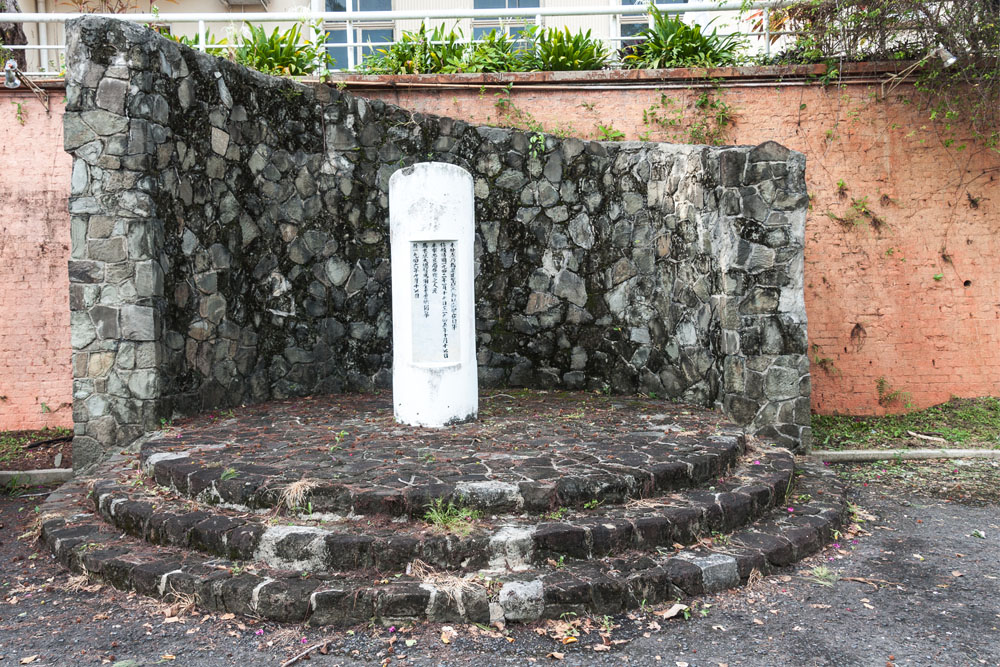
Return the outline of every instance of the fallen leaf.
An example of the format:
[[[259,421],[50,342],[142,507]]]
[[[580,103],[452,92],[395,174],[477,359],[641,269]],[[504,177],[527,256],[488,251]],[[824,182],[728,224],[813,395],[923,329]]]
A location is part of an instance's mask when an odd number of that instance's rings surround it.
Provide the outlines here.
[[[650,621],[648,625],[647,624],[647,629],[648,629],[655,632],[661,630],[661,626],[655,621]]]
[[[21,664],[29,664],[35,662],[38,658],[38,654],[27,657],[21,658],[19,662]]]
[[[965,575],[961,572],[957,570],[953,570],[951,574],[955,577],[961,577]]]
[[[578,640],[576,637],[572,636],[566,636],[562,638],[562,644],[567,645],[572,643],[576,643]]]
[[[593,651],[597,652],[610,651],[611,647],[607,645],[603,644],[599,644],[601,645],[596,645],[592,647]]]
[[[564,658],[565,654],[560,652],[551,652],[546,655],[546,657],[552,658],[556,660],[561,660]]]
[[[417,642],[417,640],[415,639],[406,639],[404,643],[405,643],[406,647],[410,647],[414,646]]]
[[[681,612],[688,609],[687,605],[676,603],[666,610],[654,612],[655,615],[660,616],[666,619],[675,617]]]
[[[231,620],[235,618],[235,614],[233,613],[227,613],[220,616],[220,620]]]
[[[831,608],[831,605],[824,604],[820,604],[816,603],[818,604],[810,604],[811,609],[812,608],[819,609],[827,609]]]
[[[169,654],[163,654],[160,659],[164,660],[171,661],[176,659],[175,655]]]
[[[863,603],[863,605],[866,609],[873,610],[875,609],[875,607],[867,603]]]
[[[685,662],[677,661],[675,663],[676,667],[689,667],[689,663]]]
[[[713,625],[712,628],[714,630],[720,631],[724,631],[726,630],[723,626],[719,625]]]
[[[754,618],[753,621],[753,623],[760,625],[764,625],[764,621],[760,619],[756,618]]]
[[[452,626],[443,626],[440,637],[441,641],[445,644],[450,644],[452,639],[454,639],[458,634]]]

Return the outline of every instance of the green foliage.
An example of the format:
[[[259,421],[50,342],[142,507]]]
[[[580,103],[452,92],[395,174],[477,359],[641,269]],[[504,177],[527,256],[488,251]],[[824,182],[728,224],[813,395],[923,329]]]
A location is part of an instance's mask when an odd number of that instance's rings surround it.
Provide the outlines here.
[[[597,127],[598,139],[606,141],[621,141],[626,137],[625,133],[619,130],[615,129],[611,123],[606,125],[600,124]]]
[[[47,428],[35,431],[0,431],[0,462],[13,460],[22,454],[24,446],[36,441],[69,436],[73,433],[72,429],[61,427]],[[0,400],[7,398],[0,395]]]
[[[205,48],[206,52],[217,55],[224,54],[230,49],[226,38],[216,38],[210,31],[206,31]],[[160,34],[165,37],[180,44],[196,49],[200,49],[201,45],[201,36],[197,35],[190,37],[183,35],[174,35],[168,32],[161,32]]]
[[[208,31],[205,36],[205,51],[215,55],[223,55],[242,65],[271,75],[282,76],[304,76],[323,72],[335,64],[328,53],[324,41],[310,41],[306,39],[304,28],[309,27],[309,23],[299,22],[282,33],[277,27],[269,34],[262,25],[245,24],[247,33],[238,46],[231,45],[225,38],[217,38]],[[166,37],[181,44],[196,49],[201,47],[201,35],[189,36],[161,33]],[[317,34],[323,35],[322,24],[313,25]]]
[[[360,70],[372,74],[392,74],[529,71],[546,70],[575,70],[600,69],[608,64],[609,54],[601,41],[591,37],[590,33],[571,33],[566,29],[539,29],[532,25],[523,30],[516,42],[503,31],[492,31],[475,43],[466,41],[460,29],[447,30],[440,25],[431,30],[422,24],[417,31],[405,31],[398,42],[387,47],[378,49],[364,60]]]
[[[292,76],[303,76],[326,69],[334,64],[323,42],[312,42],[306,41],[302,31],[304,23],[298,23],[282,33],[277,26],[270,34],[261,26],[247,24],[248,35],[244,37],[241,44],[231,51],[231,57],[240,64],[271,75]]]
[[[813,415],[812,424],[816,441],[827,449],[900,447],[898,440],[910,438],[908,431],[942,438],[951,443],[961,443],[966,447],[979,442],[991,447],[1000,447],[1000,398],[987,397],[978,399],[953,399],[946,403],[926,409],[905,414],[876,417],[833,416]],[[925,441],[920,446],[927,446]]]
[[[548,28],[540,29],[536,26],[530,26],[521,33],[527,43],[524,59],[527,70],[548,71],[581,71],[602,69],[608,65],[610,55],[603,41],[592,37],[591,31],[571,33],[568,28]]]
[[[439,530],[459,534],[468,534],[472,528],[472,522],[480,517],[480,512],[469,508],[456,505],[450,500],[446,505],[443,498],[436,498],[424,516],[424,520]]]
[[[689,25],[677,16],[664,13],[651,4],[649,10],[654,23],[638,34],[644,40],[636,45],[623,50],[622,63],[624,67],[636,68],[709,67],[736,65],[740,59],[740,52],[744,46],[744,40],[736,35],[722,36],[713,28],[711,32],[703,32],[701,25]]]
[[[681,103],[662,93],[659,103],[652,105],[643,112],[643,124],[649,129],[642,138],[649,140],[653,132],[657,132],[666,140],[679,143],[690,143],[712,145],[724,144],[729,130],[735,123],[735,110],[725,99],[720,89],[702,91],[691,103]]]
[[[768,61],[776,63],[806,63],[827,62],[831,69],[838,62],[916,59],[920,65],[913,69],[915,87],[920,94],[916,100],[924,106],[946,146],[965,147],[962,143],[955,145],[959,129],[971,130],[973,138],[988,149],[1000,151],[1000,38],[1000,21],[995,0],[963,0],[959,2],[928,2],[924,0],[800,0],[783,9],[772,11],[772,28],[798,32],[794,45]],[[941,45],[956,58],[956,62],[947,68],[934,52]]]

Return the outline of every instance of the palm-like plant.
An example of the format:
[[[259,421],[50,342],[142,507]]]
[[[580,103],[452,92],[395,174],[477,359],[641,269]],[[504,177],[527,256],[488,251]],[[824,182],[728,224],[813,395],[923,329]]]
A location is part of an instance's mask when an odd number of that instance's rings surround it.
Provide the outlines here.
[[[654,23],[639,33],[641,42],[623,51],[622,63],[624,67],[658,69],[662,68],[700,66],[705,67],[734,65],[738,63],[744,40],[735,35],[721,36],[714,27],[711,32],[703,31],[700,25],[689,25],[677,16],[664,14],[654,5],[650,5],[649,9]]]
[[[232,53],[233,59],[240,64],[268,74],[291,76],[301,76],[309,74],[325,66],[329,66],[333,63],[323,43],[311,43],[303,38],[300,22],[281,34],[277,27],[269,35],[262,26],[247,25],[249,34]]]
[[[601,69],[607,66],[610,56],[609,51],[601,40],[593,38],[590,31],[571,33],[568,28],[540,28],[531,25],[520,34],[528,42],[526,58],[530,65],[528,69],[544,71],[577,71]]]

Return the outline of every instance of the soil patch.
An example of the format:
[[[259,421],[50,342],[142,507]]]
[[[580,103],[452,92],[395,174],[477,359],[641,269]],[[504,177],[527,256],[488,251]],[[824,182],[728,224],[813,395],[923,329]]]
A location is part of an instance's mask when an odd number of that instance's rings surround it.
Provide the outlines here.
[[[64,468],[72,468],[72,430],[67,428],[46,428],[38,430],[0,431],[0,470],[18,471],[59,467]],[[61,453],[60,463],[56,466],[56,459]]]

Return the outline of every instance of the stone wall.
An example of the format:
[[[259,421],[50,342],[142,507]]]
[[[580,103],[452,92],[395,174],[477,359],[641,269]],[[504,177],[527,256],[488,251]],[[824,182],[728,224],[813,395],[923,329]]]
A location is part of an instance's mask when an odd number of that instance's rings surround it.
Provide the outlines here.
[[[613,127],[630,139],[666,140],[685,135],[702,114],[694,106],[705,91],[731,110],[724,136],[726,143],[755,144],[771,139],[806,154],[809,167],[805,178],[812,205],[807,215],[804,276],[812,375],[813,413],[873,415],[935,405],[954,397],[1000,396],[1000,263],[1000,197],[993,195],[1000,181],[1000,154],[979,144],[960,122],[934,125],[920,93],[908,82],[882,86],[889,73],[868,63],[837,65],[845,78],[833,87],[815,83],[826,67],[720,69],[709,72],[713,83],[704,83],[704,70],[641,71],[580,72],[475,75],[341,76],[348,90],[424,113],[451,115],[473,123],[532,122],[583,137],[600,135],[600,125]],[[651,108],[676,125],[649,122]],[[901,400],[885,401],[883,395],[901,391]],[[862,205],[872,218],[856,212]]]
[[[69,24],[65,148],[73,154],[71,297],[74,362],[75,463],[82,467],[174,414],[310,393],[386,388],[392,376],[386,187],[392,172],[416,161],[436,160],[462,165],[475,177],[477,330],[481,384],[651,393],[705,405],[722,405],[738,420],[783,445],[809,445],[809,387],[802,257],[806,205],[803,156],[770,142],[754,148],[591,142],[468,124],[343,94],[328,86],[308,87],[269,77],[177,45],[131,24],[87,16]]]

